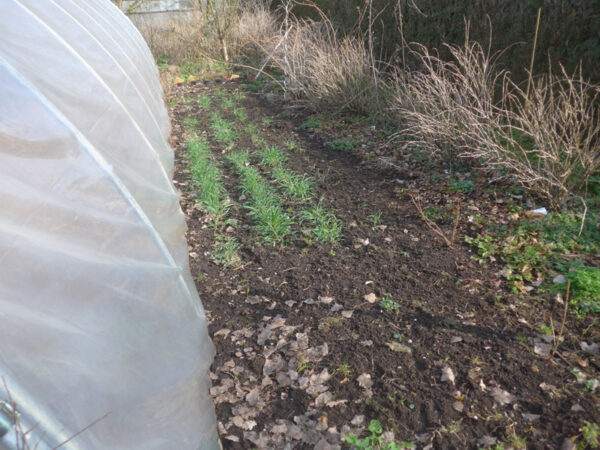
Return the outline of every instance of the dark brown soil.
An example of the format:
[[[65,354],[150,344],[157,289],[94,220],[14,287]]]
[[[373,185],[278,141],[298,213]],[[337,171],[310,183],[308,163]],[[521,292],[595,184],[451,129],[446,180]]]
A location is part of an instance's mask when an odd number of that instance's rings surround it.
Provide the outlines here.
[[[182,193],[182,207],[188,218],[191,266],[209,321],[216,349],[212,383],[223,388],[212,392],[225,448],[337,448],[348,430],[360,434],[372,419],[380,420],[384,431],[393,431],[395,442],[412,441],[419,448],[479,448],[495,442],[518,448],[520,440],[526,440],[527,448],[559,448],[565,439],[577,436],[584,421],[600,423],[598,390],[593,394],[571,373],[574,368],[596,379],[600,366],[598,356],[580,351],[581,332],[589,324],[569,317],[564,340],[554,358],[534,354],[534,343],[543,342],[535,325],[552,317],[558,329],[563,309],[548,295],[512,295],[497,274],[499,268],[479,265],[462,239],[469,231],[468,208],[482,207],[478,202],[495,205],[494,198],[477,197],[469,203],[460,193],[441,193],[431,186],[424,171],[403,161],[399,151],[395,160],[378,156],[385,141],[370,125],[359,124],[297,131],[306,118],[297,112],[285,113],[279,98],[274,105],[248,90],[242,104],[267,141],[284,149],[283,143],[294,139],[305,151],[289,151],[289,167],[314,178],[318,197],[344,222],[343,240],[337,245],[318,245],[300,237],[284,247],[263,246],[252,231],[247,213],[240,204],[237,178],[224,163],[225,185],[236,204],[231,211],[235,227],[221,233],[235,235],[241,244],[241,266],[225,269],[209,260],[216,236],[194,199],[196,193],[188,175],[183,117],[197,117],[213,147],[215,158],[222,161],[226,147],[212,140],[208,113],[189,100],[202,93],[212,93],[214,87],[200,85],[179,87],[175,93],[173,145],[176,151],[175,180]],[[463,205],[453,249],[421,218],[407,191],[420,195],[424,204]],[[326,369],[331,378],[324,377],[324,388],[311,391],[283,379],[277,371],[311,377]],[[327,142],[352,134],[360,151],[346,152],[329,149]],[[318,349],[319,356],[302,359],[293,349],[299,333],[308,335],[307,351]],[[286,364],[271,371],[265,364],[274,353],[280,352]],[[253,148],[248,136],[241,131],[234,148]],[[218,84],[220,90],[244,90],[240,83]],[[394,300],[400,308],[384,311],[381,300]],[[450,236],[454,220],[452,216],[439,226]],[[323,389],[330,394],[328,406],[316,398]],[[365,296],[374,293],[377,300],[371,304]],[[286,325],[266,326],[277,319]],[[260,126],[264,117],[274,120],[269,124]],[[303,436],[312,428],[317,435]],[[442,379],[443,372],[455,380]]]

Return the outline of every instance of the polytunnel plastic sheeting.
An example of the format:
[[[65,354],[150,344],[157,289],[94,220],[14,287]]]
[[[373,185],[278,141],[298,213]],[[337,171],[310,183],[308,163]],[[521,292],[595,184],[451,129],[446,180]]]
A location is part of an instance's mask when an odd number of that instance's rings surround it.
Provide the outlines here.
[[[208,370],[214,350],[207,332],[205,315],[189,272],[184,218],[171,180],[173,153],[167,142],[170,128],[154,61],[141,36],[119,10],[106,0],[1,0],[0,5],[0,273],[0,372],[4,385],[0,393],[0,447],[16,447],[26,433],[29,443],[43,450],[66,442],[61,448],[100,449],[172,449],[218,448],[214,408],[208,395]],[[6,404],[17,405],[20,425],[1,436],[7,421],[14,419]]]

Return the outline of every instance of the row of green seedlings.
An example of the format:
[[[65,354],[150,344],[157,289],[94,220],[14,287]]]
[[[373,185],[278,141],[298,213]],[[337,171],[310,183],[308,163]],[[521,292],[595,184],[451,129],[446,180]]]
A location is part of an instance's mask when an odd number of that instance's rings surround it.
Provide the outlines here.
[[[187,147],[190,158],[190,171],[193,182],[198,190],[197,202],[210,220],[211,225],[217,233],[228,223],[227,219],[232,203],[222,182],[222,175],[220,170],[213,158],[208,144],[205,139],[195,136],[187,140]],[[217,235],[211,257],[212,261],[225,267],[239,265],[241,261],[238,250],[241,246],[234,237]]]
[[[232,165],[241,180],[241,191],[247,197],[244,205],[249,211],[257,231],[265,243],[275,244],[285,244],[293,234],[292,226],[294,221],[284,208],[282,198],[274,192],[269,184],[255,167],[249,166],[250,156],[248,151],[237,151],[229,155],[227,159]]]
[[[296,174],[287,167],[288,157],[286,153],[271,145],[258,135],[252,135],[251,139],[254,145],[261,149],[258,153],[259,164],[266,170],[270,171],[270,175],[283,193],[304,206],[300,213],[299,220],[300,224],[309,223],[312,236],[319,242],[336,244],[341,238],[342,234],[342,225],[340,220],[324,206],[322,197],[316,204],[308,204],[314,201],[314,180],[306,174]]]

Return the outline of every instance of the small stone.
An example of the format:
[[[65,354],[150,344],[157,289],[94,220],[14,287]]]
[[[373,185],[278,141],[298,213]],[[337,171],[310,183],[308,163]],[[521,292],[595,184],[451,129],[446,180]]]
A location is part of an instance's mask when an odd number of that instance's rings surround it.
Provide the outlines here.
[[[373,293],[369,293],[363,297],[366,302],[371,303],[371,304],[376,302],[377,298],[376,294]]]
[[[599,355],[600,353],[599,347],[597,343],[588,344],[587,342],[583,341],[580,343],[580,347],[584,352],[596,355]]]
[[[358,426],[363,424],[365,419],[365,416],[363,415],[356,415],[351,421],[350,423],[355,426]]]
[[[553,283],[556,284],[565,284],[567,281],[566,277],[564,275],[560,274],[555,277],[554,276]]]
[[[459,336],[455,336],[451,338],[450,342],[451,344],[455,344],[463,341],[463,338]]]
[[[543,342],[539,342],[534,344],[534,353],[540,356],[545,357],[549,356],[549,355],[553,348],[552,344],[545,343]]]
[[[584,412],[584,409],[580,404],[576,403],[578,404],[574,404],[570,409],[571,412]]]
[[[453,410],[454,408],[457,412],[461,412],[464,410],[464,406],[463,402],[459,401],[457,401],[453,403]]]

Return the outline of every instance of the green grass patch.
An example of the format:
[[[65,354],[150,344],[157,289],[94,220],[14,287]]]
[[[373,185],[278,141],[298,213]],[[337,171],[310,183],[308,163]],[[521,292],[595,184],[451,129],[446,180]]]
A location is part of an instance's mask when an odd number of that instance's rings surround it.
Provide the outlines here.
[[[284,167],[274,167],[272,171],[272,178],[278,183],[285,194],[290,196],[299,202],[303,203],[313,198],[313,179],[305,174],[299,175],[292,172]]]
[[[264,149],[260,151],[259,155],[261,164],[271,166],[279,166],[286,163],[287,159],[287,155],[273,146],[265,145]]]
[[[212,123],[211,127],[215,132],[215,139],[220,142],[225,143],[229,143],[233,142],[238,138],[234,130],[234,123],[223,118],[217,113],[212,113],[211,118]]]
[[[245,109],[241,108],[238,107],[233,110],[234,116],[235,114],[236,119],[242,122],[246,122],[248,119],[248,115]]]
[[[320,123],[319,119],[316,117],[312,117],[308,119],[303,123],[297,127],[298,130],[302,130],[313,129],[319,127]]]
[[[354,142],[352,140],[348,139],[336,139],[328,144],[328,147],[334,150],[344,152],[349,152],[353,150],[355,146]]]
[[[214,97],[220,100],[224,100],[227,96],[227,92],[221,89],[215,89],[213,92]]]
[[[188,132],[191,132],[196,130],[198,126],[198,119],[193,117],[185,117],[183,121],[184,125],[184,126]]]
[[[233,99],[231,98],[227,98],[227,97],[223,99],[221,103],[222,108],[229,109],[233,108],[235,107],[235,103]]]
[[[245,132],[251,135],[256,135],[257,131],[258,133],[258,128],[256,124],[247,124],[245,128],[244,127]]]
[[[580,236],[578,236],[581,223],[581,215],[568,212],[564,213],[551,213],[542,220],[527,219],[507,224],[488,224],[485,232],[473,237],[465,237],[466,242],[474,247],[479,255],[474,258],[481,262],[497,259],[505,263],[505,275],[510,282],[513,292],[524,292],[524,282],[529,282],[542,278],[546,278],[554,271],[567,274],[571,268],[581,265],[574,261],[574,256],[583,259],[586,255],[594,255],[600,253],[600,230],[589,213]],[[475,217],[473,221],[478,221],[479,217]],[[486,219],[481,218],[484,224]]]
[[[576,314],[584,315],[587,314],[596,314],[600,313],[600,268],[581,265],[575,265],[565,276],[570,283],[570,290],[569,305]],[[567,285],[563,284],[558,287],[565,293]]]
[[[320,242],[333,244],[339,242],[342,236],[342,223],[336,216],[321,205],[321,201],[319,204],[306,209],[301,212],[301,221],[310,223],[310,232],[316,240]]]
[[[267,181],[262,177],[257,169],[248,165],[249,161],[249,152],[234,152],[228,158],[229,162],[233,165],[241,180],[241,190],[248,197],[244,205],[249,211],[254,223],[255,228],[262,239],[266,243],[283,245],[293,233],[292,227],[293,221],[289,214],[284,210],[282,199],[273,190]]]
[[[240,245],[234,237],[226,237],[218,236],[215,245],[211,254],[211,260],[217,264],[226,267],[236,266],[240,264],[241,260],[238,252]]]
[[[190,172],[192,176],[193,182],[197,187],[199,191],[197,201],[205,212],[212,217],[212,223],[215,228],[222,224],[231,206],[226,190],[223,185],[221,173],[214,161],[207,143],[202,139],[196,138],[187,141],[187,147],[190,157]]]
[[[212,102],[210,97],[206,94],[203,94],[198,97],[198,103],[201,109],[209,109],[211,106]]]

